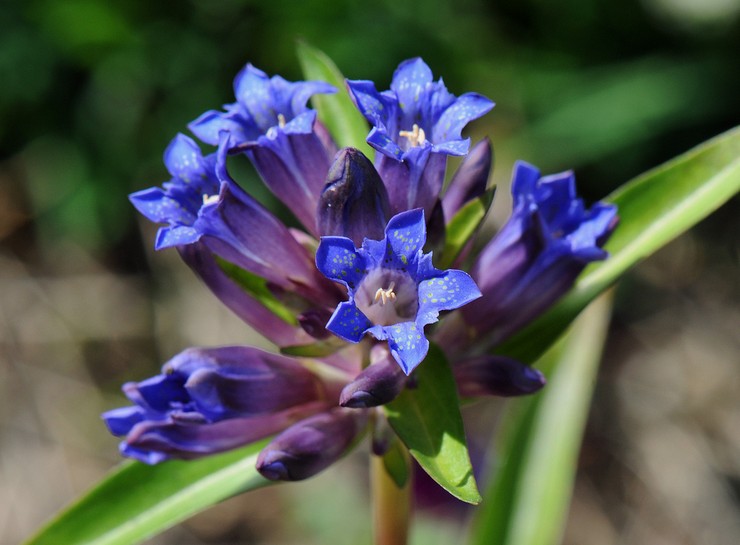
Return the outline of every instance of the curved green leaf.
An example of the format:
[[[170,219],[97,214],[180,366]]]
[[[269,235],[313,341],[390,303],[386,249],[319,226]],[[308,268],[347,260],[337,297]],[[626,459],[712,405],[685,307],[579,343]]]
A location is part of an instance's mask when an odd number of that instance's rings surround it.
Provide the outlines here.
[[[369,132],[368,123],[353,103],[346,88],[344,77],[331,59],[323,52],[303,42],[299,42],[297,46],[297,54],[304,76],[308,80],[318,80],[327,82],[337,87],[337,93],[332,95],[316,95],[311,99],[321,121],[326,126],[339,147],[354,147],[360,150],[372,161],[374,157],[374,150],[365,142]]]
[[[484,192],[482,196],[469,202],[455,214],[446,227],[446,234],[444,248],[437,266],[441,269],[446,269],[451,267],[460,253],[483,222],[493,201],[495,186]]]
[[[611,253],[609,258],[586,269],[573,288],[559,303],[528,327],[495,350],[529,362],[535,360],[558,337],[581,310],[600,293],[606,289],[631,267],[663,246],[707,216],[740,191],[740,126],[711,140],[636,178],[617,190],[604,200],[618,204],[620,224],[605,247]]]
[[[602,350],[607,331],[611,304],[609,298],[602,297],[596,301],[578,318],[565,338],[549,350],[538,363],[548,377],[548,385],[538,394],[510,402],[495,443],[497,465],[483,505],[476,513],[471,541],[472,545],[554,545],[558,543],[564,526],[575,476],[576,464]]]
[[[193,461],[170,461],[153,467],[137,462],[124,462],[106,478],[29,540],[25,545],[129,545],[137,543],[162,531],[198,512],[233,495],[272,484],[255,470],[256,457],[268,440],[264,440],[234,451]]]
[[[445,357],[439,348],[432,345],[427,356],[414,374],[416,387],[406,389],[392,402],[384,407],[389,423],[420,465],[435,481],[460,500],[477,505],[481,500],[475,480],[466,444],[455,381]]]

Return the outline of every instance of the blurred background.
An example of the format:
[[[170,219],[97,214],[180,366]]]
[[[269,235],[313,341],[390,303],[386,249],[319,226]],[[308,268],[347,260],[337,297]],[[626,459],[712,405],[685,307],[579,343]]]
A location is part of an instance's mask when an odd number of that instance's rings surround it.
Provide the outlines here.
[[[119,462],[116,445],[98,418],[101,411],[125,404],[119,385],[155,374],[162,362],[187,346],[232,343],[264,344],[216,302],[172,252],[152,252],[155,227],[140,220],[125,196],[168,179],[160,157],[171,138],[202,112],[233,100],[230,80],[247,60],[271,74],[300,79],[294,44],[300,38],[327,52],[348,78],[372,79],[385,90],[397,63],[420,54],[454,94],[477,90],[498,102],[492,113],[469,127],[474,139],[489,134],[496,150],[495,182],[500,186],[493,222],[506,218],[506,188],[514,159],[523,158],[550,172],[575,168],[582,193],[593,202],[632,177],[737,124],[740,114],[740,0],[630,0],[376,1],[340,0],[202,1],[4,0],[0,5],[0,479],[0,544],[15,544]],[[740,217],[736,200],[639,266],[622,281],[582,453],[565,539],[566,544],[740,544],[740,320],[738,272]],[[362,453],[312,481],[237,497],[150,541],[157,544],[297,544],[370,543]],[[439,507],[433,517],[422,511],[413,542],[427,544],[460,542],[461,522]],[[476,404],[471,410],[495,420],[496,403]]]

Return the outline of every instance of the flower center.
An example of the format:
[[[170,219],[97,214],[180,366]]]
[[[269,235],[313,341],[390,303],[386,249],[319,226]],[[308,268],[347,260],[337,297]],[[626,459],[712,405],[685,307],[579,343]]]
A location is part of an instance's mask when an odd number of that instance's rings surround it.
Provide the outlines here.
[[[414,320],[418,309],[418,299],[416,283],[407,273],[397,270],[379,268],[370,271],[360,284],[355,294],[355,302],[358,308],[376,325],[386,326]]]
[[[409,143],[411,147],[415,147],[422,146],[426,142],[425,131],[416,124],[413,124],[411,131],[403,130],[399,132],[399,137],[408,139]]]
[[[277,115],[278,121],[278,125],[280,128],[284,128],[286,125],[286,119],[284,115],[280,113]]]

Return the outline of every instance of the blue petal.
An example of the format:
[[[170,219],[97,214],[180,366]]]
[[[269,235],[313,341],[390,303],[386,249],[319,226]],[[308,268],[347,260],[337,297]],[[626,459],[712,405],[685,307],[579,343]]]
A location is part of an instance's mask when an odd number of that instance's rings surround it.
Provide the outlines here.
[[[316,255],[316,265],[320,272],[330,279],[341,283],[353,290],[357,287],[367,271],[367,264],[365,258],[358,252],[350,238],[335,236],[322,237]]]
[[[202,174],[204,174],[203,158],[199,146],[190,138],[182,134],[178,134],[169,144],[164,153],[164,163],[172,176],[181,180],[186,183],[189,183]]]
[[[155,250],[159,250],[167,248],[191,244],[198,241],[204,234],[200,230],[190,226],[176,226],[172,227],[164,227],[159,229],[155,242]]]
[[[131,406],[114,409],[103,413],[102,417],[111,433],[116,436],[124,436],[129,433],[132,427],[145,419],[145,412],[142,408],[135,406]]]
[[[441,276],[421,281],[418,288],[419,300],[419,309],[416,322],[424,325],[436,322],[440,311],[456,309],[480,297],[481,293],[473,279],[465,272],[458,270],[447,270]]]
[[[228,131],[234,138],[234,143],[239,143],[251,140],[246,134],[244,124],[244,120],[234,114],[227,113],[211,110],[201,115],[195,120],[188,124],[188,129],[202,141],[208,144],[216,146],[219,141],[219,133],[222,131]]]
[[[391,259],[394,265],[399,268],[416,259],[417,255],[422,248],[426,240],[426,230],[423,209],[414,209],[396,215],[389,222],[386,228],[386,237],[388,248],[392,250],[392,254],[386,254],[386,259]]]
[[[461,139],[461,131],[469,122],[480,117],[485,114],[493,108],[494,103],[487,98],[477,93],[467,93],[457,98],[442,114],[433,129],[432,142],[443,142]]]
[[[427,84],[432,82],[432,74],[431,70],[422,59],[417,57],[402,62],[395,71],[391,85],[391,89],[395,92],[398,98],[401,109],[406,110],[415,107],[421,97],[422,92]]]
[[[359,342],[364,335],[368,328],[372,327],[372,324],[366,316],[357,308],[353,302],[347,301],[338,305],[334,313],[325,327],[338,336],[350,342]]]
[[[191,223],[195,220],[195,216],[188,210],[180,205],[174,200],[168,196],[164,190],[158,187],[153,187],[133,193],[129,196],[129,200],[139,212],[151,221],[158,223],[166,223],[172,221],[176,223],[182,223],[186,224]]]
[[[385,120],[395,114],[395,101],[389,99],[378,92],[373,82],[364,80],[347,80],[347,88],[356,105],[360,111],[373,126],[385,128]]]
[[[409,375],[413,370],[417,366],[424,360],[429,348],[429,342],[424,334],[423,327],[413,322],[404,322],[397,324],[383,327],[391,353],[406,374]]]
[[[234,82],[234,89],[237,100],[244,109],[250,121],[264,132],[269,128],[278,124],[277,114],[271,90],[270,80],[264,72],[248,63],[237,75]]]
[[[514,168],[511,190],[515,203],[515,207],[524,202],[527,196],[535,192],[540,173],[539,169],[530,164],[523,161],[516,161]]]
[[[389,137],[387,133],[375,127],[374,127],[369,134],[366,140],[373,148],[388,156],[400,161],[404,160],[404,153],[395,141]]]

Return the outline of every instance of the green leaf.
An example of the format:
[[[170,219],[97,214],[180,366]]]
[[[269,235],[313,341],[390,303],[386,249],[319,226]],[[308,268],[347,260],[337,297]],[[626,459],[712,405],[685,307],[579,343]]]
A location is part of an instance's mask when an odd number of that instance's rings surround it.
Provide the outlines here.
[[[392,402],[384,407],[389,423],[420,465],[435,481],[460,500],[477,505],[481,500],[476,484],[466,444],[455,381],[444,355],[436,346],[432,345],[427,356],[415,373],[414,378],[417,384],[415,388],[407,388]]]
[[[440,269],[450,268],[464,247],[470,240],[482,223],[492,203],[496,187],[491,187],[480,197],[469,202],[458,211],[447,225],[444,249],[437,265]]]
[[[548,385],[536,395],[511,401],[505,414],[495,444],[497,462],[491,484],[485,495],[486,501],[476,513],[471,541],[472,545],[554,545],[559,543],[566,518],[574,480],[577,458],[608,325],[611,299],[603,296],[587,309],[564,338],[544,355],[538,364],[548,376]]]
[[[200,511],[216,503],[239,493],[256,489],[272,483],[260,475],[255,468],[257,455],[268,440],[264,440],[240,449],[194,461],[171,461],[152,466],[136,462],[125,462],[79,500],[53,520],[25,545],[124,545],[135,544],[164,530]]]
[[[267,286],[267,280],[225,260],[217,256],[214,256],[218,265],[226,275],[244,290],[248,294],[258,301],[279,318],[292,325],[297,326],[298,322],[295,315],[296,313],[276,298]]]
[[[394,436],[392,444],[385,454],[383,454],[383,464],[387,473],[400,490],[407,484],[410,471],[410,460],[405,446]]]
[[[354,147],[360,150],[372,161],[374,157],[374,150],[365,142],[369,132],[368,124],[364,117],[354,105],[345,86],[345,78],[330,58],[323,52],[303,42],[299,42],[297,46],[297,55],[306,80],[318,80],[327,82],[337,87],[337,93],[332,95],[316,95],[312,97],[312,103],[318,112],[319,119],[327,128],[339,147]]]
[[[573,288],[559,303],[533,323],[500,347],[495,351],[530,362],[537,358],[564,330],[580,311],[631,267],[657,250],[710,214],[740,191],[740,127],[716,137],[660,166],[639,176],[616,191],[604,200],[617,204],[619,209],[620,224],[605,247],[611,255],[607,260],[592,265],[585,270]]]

